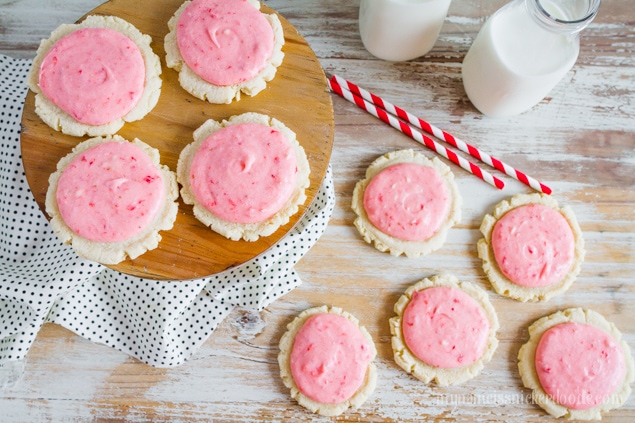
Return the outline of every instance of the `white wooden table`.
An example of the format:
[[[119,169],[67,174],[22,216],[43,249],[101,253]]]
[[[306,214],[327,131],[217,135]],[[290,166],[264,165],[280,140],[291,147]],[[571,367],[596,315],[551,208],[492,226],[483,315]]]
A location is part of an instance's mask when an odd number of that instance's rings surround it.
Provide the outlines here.
[[[531,189],[503,175],[508,187],[500,192],[452,164],[464,202],[462,223],[451,230],[444,246],[434,254],[415,259],[388,256],[365,244],[352,224],[354,217],[350,204],[353,187],[376,156],[398,149],[419,148],[414,142],[334,95],[336,129],[332,163],[337,200],[335,212],[323,237],[297,267],[304,284],[259,314],[237,309],[190,360],[178,368],[155,369],[110,348],[90,342],[58,326],[46,325],[37,336],[18,383],[0,392],[0,413],[2,421],[172,421],[495,421],[520,422],[555,421],[530,401],[516,370],[516,352],[527,339],[527,326],[539,317],[567,307],[592,308],[616,324],[633,350],[635,345],[635,15],[631,1],[605,0],[595,21],[583,33],[580,56],[574,68],[544,101],[527,113],[514,118],[492,119],[482,116],[470,104],[462,88],[460,69],[462,59],[485,18],[505,1],[454,0],[436,46],[426,57],[402,64],[379,61],[364,50],[357,31],[358,1],[318,0],[270,0],[265,3],[285,16],[309,42],[327,73],[337,73],[401,105],[550,185],[558,202],[572,206],[584,233],[588,253],[578,280],[568,292],[545,303],[522,304],[493,293],[483,274],[475,247],[482,218],[500,200]],[[422,383],[404,373],[393,363],[388,322],[394,303],[407,287],[421,278],[445,271],[488,289],[500,319],[499,346],[492,360],[477,378],[457,387],[443,388]],[[373,337],[378,349],[379,382],[375,393],[358,411],[350,410],[336,420],[311,415],[292,400],[279,378],[276,356],[278,341],[287,323],[304,308],[324,304],[339,306],[358,317]],[[99,4],[101,0],[17,0],[0,2],[0,53],[18,57],[33,57],[40,39],[61,23],[73,22]],[[635,422],[635,396],[631,396],[624,406],[603,417],[605,422]]]

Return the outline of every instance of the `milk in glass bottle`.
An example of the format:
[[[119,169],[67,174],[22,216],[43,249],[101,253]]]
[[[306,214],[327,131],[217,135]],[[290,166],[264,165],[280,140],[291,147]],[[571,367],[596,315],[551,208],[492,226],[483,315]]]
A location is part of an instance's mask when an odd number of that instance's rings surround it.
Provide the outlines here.
[[[451,0],[361,0],[359,10],[359,29],[362,41],[366,49],[375,56],[383,60],[392,61],[407,61],[424,55],[430,51],[436,42],[450,6]]]
[[[496,117],[512,116],[526,111],[541,101],[575,64],[579,51],[579,32],[590,23],[598,11],[600,0],[513,0],[493,14],[482,27],[464,59],[462,69],[462,77],[465,90],[472,104],[485,115]]]

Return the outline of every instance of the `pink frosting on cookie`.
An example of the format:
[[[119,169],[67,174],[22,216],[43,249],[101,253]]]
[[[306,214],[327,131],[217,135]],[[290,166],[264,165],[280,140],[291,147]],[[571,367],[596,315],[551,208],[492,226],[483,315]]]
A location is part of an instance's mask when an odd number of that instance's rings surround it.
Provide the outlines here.
[[[39,73],[39,86],[46,97],[76,120],[87,125],[100,125],[109,123],[123,117],[135,107],[143,94],[145,79],[145,64],[138,46],[130,39],[117,31],[106,28],[82,28],[58,40],[43,58]]]
[[[177,44],[181,55],[189,68],[206,81],[219,86],[225,86],[240,83],[254,78],[265,66],[272,54],[274,42],[273,29],[262,13],[245,0],[193,0],[185,9],[179,17],[176,29]]]
[[[165,195],[165,188],[161,173],[143,150],[130,142],[113,142],[99,144],[82,153],[63,170],[58,183],[56,197],[61,217],[70,229],[79,236],[96,242],[119,242],[132,238],[148,226],[154,219],[161,208]]]
[[[313,400],[325,404],[334,404],[343,402],[351,398],[363,384],[368,367],[373,355],[372,347],[356,325],[343,316],[328,313],[312,315],[304,324],[295,337],[290,357],[290,364],[292,376],[298,388],[304,395]]]
[[[492,233],[491,244],[497,264],[505,276],[518,285],[529,287],[541,287],[550,285],[561,280],[571,268],[574,258],[574,252],[575,242],[572,230],[568,222],[561,213],[549,207],[539,204],[531,204],[515,208],[508,212],[498,220]]]
[[[487,345],[490,327],[490,323],[480,305],[471,297],[460,289],[449,287],[432,287],[419,291],[415,291],[403,314],[402,321],[402,333],[407,346],[412,353],[422,361],[432,366],[440,368],[454,368],[468,365],[473,363],[481,357]]]
[[[293,193],[297,180],[297,166],[295,153],[291,144],[280,131],[265,125],[246,123],[231,125],[215,132],[207,138],[195,154],[190,169],[190,183],[193,194],[201,204],[215,215],[226,221],[246,224],[264,221],[282,209]]]
[[[408,241],[423,241],[431,237],[437,232],[448,213],[450,202],[450,195],[445,183],[435,168],[412,163],[402,163],[388,167],[374,176],[366,188],[364,194],[363,205],[369,220],[377,229],[393,237]]]
[[[542,335],[536,351],[535,366],[541,385],[546,393],[556,402],[568,408],[579,410],[588,409],[603,403],[621,384],[625,375],[625,365],[624,352],[612,336],[598,328],[590,325],[570,322],[553,326]]]

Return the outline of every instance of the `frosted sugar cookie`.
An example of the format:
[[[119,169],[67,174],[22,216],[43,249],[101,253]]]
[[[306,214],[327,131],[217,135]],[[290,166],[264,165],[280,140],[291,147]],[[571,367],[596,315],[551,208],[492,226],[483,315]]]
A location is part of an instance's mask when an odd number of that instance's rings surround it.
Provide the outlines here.
[[[490,361],[498,345],[496,335],[499,325],[497,315],[484,290],[473,284],[459,281],[456,277],[448,274],[441,274],[418,282],[407,289],[394,306],[396,316],[390,319],[394,360],[400,367],[420,380],[427,383],[433,380],[440,385],[460,384],[478,375],[485,364]]]
[[[256,113],[244,113],[219,122],[208,120],[194,132],[194,142],[185,147],[180,155],[177,167],[177,179],[182,186],[181,193],[184,203],[194,205],[194,215],[208,227],[229,239],[255,241],[261,236],[269,236],[288,221],[306,200],[305,190],[309,185],[310,168],[304,150],[296,139],[295,133],[275,118]]]
[[[323,306],[305,310],[289,324],[279,343],[280,351],[278,357],[281,377],[286,387],[291,390],[291,395],[299,404],[315,413],[326,416],[335,416],[341,414],[350,407],[359,408],[375,389],[377,375],[374,359],[376,355],[376,349],[372,339],[366,330],[355,317],[339,308]]]
[[[157,247],[161,238],[158,231],[171,229],[176,218],[177,210],[178,187],[174,173],[159,162],[159,151],[136,139],[130,142],[117,135],[89,139],[77,145],[73,151],[59,161],[56,171],[50,177],[46,200],[46,210],[51,218],[52,228],[63,242],[72,244],[78,255],[103,264],[116,264],[128,258],[133,259],[147,251]]]
[[[260,13],[260,3],[256,0],[193,0],[184,2],[168,22],[169,32],[165,38],[166,62],[168,67],[175,69],[179,74],[180,85],[193,96],[211,103],[230,104],[234,99],[239,100],[241,92],[250,96],[254,96],[265,88],[267,82],[273,79],[284,57],[282,50],[284,43],[283,29],[277,15]]]
[[[28,86],[35,94],[35,111],[44,122],[55,130],[74,136],[101,136],[115,134],[125,123],[141,119],[154,108],[158,101],[162,85],[160,60],[150,47],[151,38],[143,34],[131,24],[120,18],[112,16],[89,16],[79,24],[65,24],[54,30],[49,38],[41,42],[29,75]]]
[[[495,290],[500,294],[522,301],[545,301],[555,295],[566,291],[574,281],[579,273],[585,253],[583,237],[573,211],[567,206],[560,208],[556,200],[550,196],[536,193],[517,195],[496,205],[492,215],[485,215],[480,229],[485,238],[478,241],[477,248],[479,257],[483,260],[483,269]]]
[[[529,327],[529,341],[521,347],[518,356],[518,367],[524,386],[531,389],[534,401],[550,414],[556,417],[563,417],[573,420],[600,420],[603,414],[622,405],[631,393],[631,385],[635,379],[635,372],[633,358],[628,344],[621,339],[621,334],[617,328],[597,312],[579,308],[573,308],[554,313],[538,320]]]
[[[413,150],[402,150],[383,155],[374,161],[367,169],[365,179],[358,182],[353,192],[352,207],[357,216],[354,223],[364,240],[379,250],[397,256],[403,254],[409,257],[414,257],[427,254],[440,248],[446,239],[447,231],[460,220],[462,200],[450,169],[437,158],[429,159],[424,155]]]

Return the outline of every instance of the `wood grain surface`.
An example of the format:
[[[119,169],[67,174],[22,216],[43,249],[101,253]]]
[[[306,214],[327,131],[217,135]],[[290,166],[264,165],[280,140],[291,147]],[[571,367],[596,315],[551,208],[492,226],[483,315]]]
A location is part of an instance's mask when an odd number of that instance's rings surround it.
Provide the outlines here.
[[[253,242],[229,240],[212,231],[193,216],[192,207],[180,201],[178,215],[172,230],[161,232],[162,240],[157,248],[138,257],[109,267],[128,274],[149,279],[180,280],[196,279],[218,273],[242,264],[261,254],[285,236],[297,222],[316,195],[327,169],[332,149],[334,125],[332,105],[322,68],[308,44],[289,22],[280,16],[285,36],[284,59],[274,79],[269,82],[265,90],[253,97],[242,94],[241,100],[228,105],[214,105],[193,97],[180,87],[177,72],[165,66],[165,53],[162,42],[168,30],[167,23],[183,0],[159,0],[139,2],[128,0],[112,0],[94,9],[90,14],[118,16],[133,24],[143,33],[152,36],[152,48],[161,60],[163,69],[161,95],[157,106],[141,120],[125,124],[118,134],[129,140],[137,138],[158,149],[161,154],[161,162],[175,171],[180,151],[193,140],[191,133],[208,119],[221,120],[246,112],[259,112],[276,118],[294,131],[310,162],[311,172],[307,200],[289,222],[271,235]],[[56,169],[57,161],[70,152],[75,145],[86,138],[69,136],[53,130],[40,119],[35,112],[33,91],[28,93],[23,114],[21,142],[23,161],[28,182],[38,203],[43,211],[49,177]],[[264,5],[263,13],[276,13]]]
[[[520,303],[495,294],[483,274],[476,250],[481,220],[502,199],[532,190],[503,175],[507,188],[500,192],[450,163],[464,201],[462,222],[450,231],[445,245],[433,254],[415,259],[389,256],[366,244],[355,230],[350,202],[354,186],[377,156],[397,149],[418,148],[431,158],[432,152],[334,95],[335,133],[332,157],[336,208],[325,234],[296,267],[304,284],[259,313],[236,308],[187,363],[175,368],[156,370],[108,347],[92,343],[54,324],[42,328],[23,366],[15,371],[17,381],[0,392],[0,410],[6,421],[115,422],[285,422],[289,421],[436,422],[557,422],[532,401],[516,370],[518,348],[528,340],[527,326],[540,317],[570,306],[594,309],[615,324],[635,351],[635,10],[629,0],[604,0],[595,21],[582,33],[580,57],[574,67],[544,101],[525,114],[507,119],[489,119],[477,112],[466,97],[461,80],[461,62],[481,25],[506,0],[453,0],[436,46],[427,56],[409,62],[391,63],[376,59],[363,48],[357,29],[358,0],[269,0],[265,3],[286,18],[304,37],[327,73],[338,73],[550,185],[559,204],[571,206],[583,230],[587,252],[578,281],[566,293],[544,303]],[[422,383],[405,373],[393,362],[388,321],[393,315],[393,305],[405,289],[422,278],[446,271],[486,289],[501,321],[498,350],[478,377],[462,385],[444,388]],[[335,418],[320,418],[297,406],[280,380],[277,362],[278,342],[288,323],[305,308],[325,304],[341,307],[356,316],[371,334],[377,346],[378,388],[363,406]],[[18,0],[1,8],[0,53],[32,58],[39,41],[61,22],[72,22],[99,4],[100,0],[53,0],[44,4],[38,0]],[[603,416],[602,422],[635,422],[635,395],[631,395],[622,407]]]

